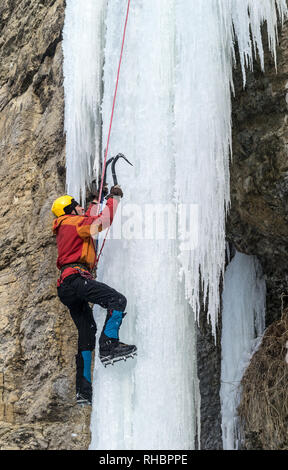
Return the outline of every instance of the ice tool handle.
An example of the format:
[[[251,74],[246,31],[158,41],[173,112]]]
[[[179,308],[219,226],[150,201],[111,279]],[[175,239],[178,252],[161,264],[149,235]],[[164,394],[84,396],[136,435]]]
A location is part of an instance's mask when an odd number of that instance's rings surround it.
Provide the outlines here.
[[[110,164],[112,164],[111,167],[113,182],[114,186],[118,184],[117,176],[115,167],[117,162],[120,158],[123,158],[129,165],[133,166],[133,165],[123,154],[119,153],[116,157],[111,157],[111,158],[107,160],[105,167],[103,179],[103,188],[107,186],[107,171]],[[101,194],[101,199],[100,203],[102,204],[104,201],[104,197],[103,190]],[[92,183],[92,184],[95,183],[95,179]],[[99,188],[98,193],[100,190]]]
[[[109,159],[106,163],[104,174],[103,183],[103,187],[104,189],[107,185],[107,170],[109,165],[113,162],[114,158],[115,157],[113,157]],[[104,200],[104,195],[102,190],[101,198],[101,202],[100,200],[101,204],[102,204]],[[100,192],[100,187],[99,190]]]
[[[108,167],[112,162],[114,159],[114,157],[111,157],[106,163],[103,179],[103,189],[107,184],[107,171]],[[101,185],[101,181],[98,182],[99,189],[97,189],[97,183],[96,179],[94,179],[91,184],[91,190],[94,195],[98,193],[99,195]],[[100,203],[102,204],[104,201],[104,197],[103,190],[101,194],[101,199]]]
[[[115,168],[117,161],[121,158],[123,158],[129,165],[133,166],[132,164],[123,154],[119,153],[116,157],[112,158],[112,163],[111,167],[112,175],[114,186],[118,184],[118,182]]]
[[[106,163],[103,176],[103,183],[102,187],[105,187],[106,183],[107,170],[107,166],[111,163],[111,167],[114,186],[118,184],[115,166],[117,162],[120,158],[123,158],[129,165],[133,166],[132,164],[123,154],[119,153],[116,157],[113,157],[109,159]],[[107,236],[110,226],[109,226],[102,244],[99,254],[96,259],[96,263],[95,266],[97,266],[98,262],[103,250],[107,237]],[[103,190],[101,193],[101,203],[102,203],[104,196],[102,196],[103,194]],[[101,191],[101,187],[100,185],[100,190],[98,191]],[[98,244],[98,239],[97,242]]]

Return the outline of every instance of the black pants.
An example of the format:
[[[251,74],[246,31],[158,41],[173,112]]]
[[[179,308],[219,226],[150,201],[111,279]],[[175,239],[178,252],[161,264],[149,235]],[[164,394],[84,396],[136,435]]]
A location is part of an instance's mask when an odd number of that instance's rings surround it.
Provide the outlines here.
[[[93,313],[89,303],[97,304],[108,310],[116,310],[124,312],[127,302],[125,296],[121,294],[114,289],[103,283],[85,278],[80,275],[77,274],[66,277],[58,290],[58,295],[62,303],[69,308],[70,313],[78,331],[78,351],[95,350],[95,337],[97,329],[96,324],[93,317]]]

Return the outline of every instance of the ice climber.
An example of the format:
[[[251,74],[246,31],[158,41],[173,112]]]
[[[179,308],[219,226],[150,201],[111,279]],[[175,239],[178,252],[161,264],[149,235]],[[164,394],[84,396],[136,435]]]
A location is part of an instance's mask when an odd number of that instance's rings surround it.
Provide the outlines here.
[[[92,400],[91,367],[91,356],[95,346],[96,325],[90,303],[99,305],[107,310],[107,316],[99,340],[99,353],[100,359],[105,366],[110,361],[124,359],[136,352],[136,346],[125,344],[119,341],[119,332],[127,302],[125,296],[103,283],[96,281],[91,273],[95,265],[96,259],[96,252],[93,238],[100,232],[111,225],[114,216],[120,199],[124,196],[121,188],[117,185],[112,187],[105,207],[98,216],[91,215],[91,211],[97,202],[96,196],[85,213],[83,208],[69,195],[62,196],[55,200],[52,206],[52,212],[57,217],[53,225],[53,232],[56,236],[58,251],[57,266],[60,271],[60,276],[57,282],[58,295],[62,303],[67,306],[78,331],[78,352],[76,356],[76,397],[77,403],[91,404]]]

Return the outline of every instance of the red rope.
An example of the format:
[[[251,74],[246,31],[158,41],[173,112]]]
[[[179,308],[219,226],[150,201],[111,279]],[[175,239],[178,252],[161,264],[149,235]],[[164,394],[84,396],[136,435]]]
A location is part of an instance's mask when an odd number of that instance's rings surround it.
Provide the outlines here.
[[[97,209],[96,216],[100,215],[99,214],[100,208],[100,203],[103,189],[103,185],[105,172],[107,158],[109,147],[111,133],[114,114],[116,100],[118,88],[121,67],[124,47],[126,35],[126,32],[128,20],[131,0],[128,0],[128,2],[125,22],[123,35],[120,55],[118,67],[117,76],[114,94],[109,129],[106,146],[103,167],[101,181],[98,200],[97,205]],[[110,227],[109,226],[104,238],[98,257],[96,259],[95,265],[97,265],[100,257],[102,253],[106,240]]]
[[[120,72],[122,61],[126,32],[128,20],[130,5],[130,1],[132,0],[128,0],[127,10],[123,35],[119,63],[118,67],[116,83],[114,95],[112,109],[111,113],[109,129],[105,153],[103,166],[101,182],[100,186],[98,203],[97,204],[97,211],[96,216],[99,214],[101,197],[102,195],[104,177],[109,146],[112,126],[113,119],[116,100],[118,88]]]

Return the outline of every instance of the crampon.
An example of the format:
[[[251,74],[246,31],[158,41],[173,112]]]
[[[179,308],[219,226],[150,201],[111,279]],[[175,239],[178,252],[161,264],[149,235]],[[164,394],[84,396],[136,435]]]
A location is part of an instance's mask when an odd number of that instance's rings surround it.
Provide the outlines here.
[[[137,354],[137,349],[135,345],[127,345],[123,343],[117,342],[116,344],[112,342],[112,347],[109,352],[108,348],[100,348],[100,352],[99,356],[102,363],[105,367],[108,365],[114,365],[114,363],[124,360],[125,362],[129,358],[134,358]]]

